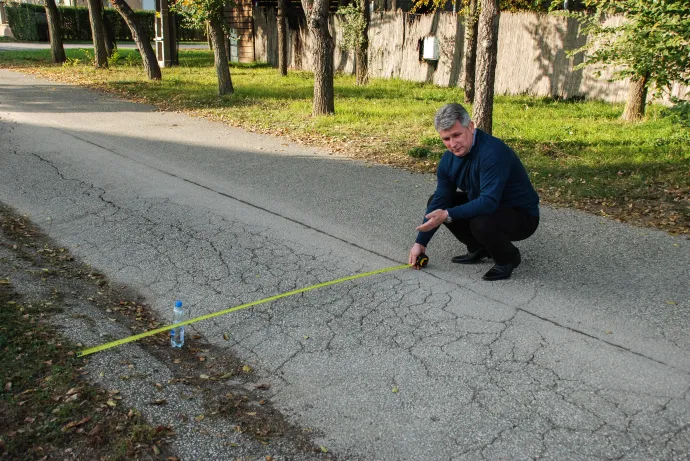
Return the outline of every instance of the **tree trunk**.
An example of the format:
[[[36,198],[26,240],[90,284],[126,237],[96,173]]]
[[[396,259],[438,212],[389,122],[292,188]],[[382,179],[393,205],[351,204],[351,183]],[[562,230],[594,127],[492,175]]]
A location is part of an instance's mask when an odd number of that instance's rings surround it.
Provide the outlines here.
[[[482,0],[482,6],[479,18],[478,33],[478,44],[476,78],[476,92],[473,109],[473,119],[477,127],[490,134],[492,133],[492,120],[495,74],[497,59],[497,48],[499,17],[499,0]]]
[[[648,89],[647,85],[648,81],[648,75],[644,75],[638,79],[631,82],[629,90],[628,97],[622,119],[628,121],[637,121],[644,118],[647,93]]]
[[[398,8],[397,4],[397,0],[391,0],[391,10],[392,12],[396,12]],[[368,7],[368,3],[367,1],[367,5]]]
[[[464,102],[472,104],[474,100],[475,92],[475,75],[476,67],[477,45],[478,24],[477,17],[477,4],[478,0],[469,0],[468,10],[465,22],[465,46],[464,61],[463,65],[464,69]]]
[[[108,56],[106,51],[102,16],[101,13],[101,5],[100,0],[87,0],[94,48],[94,66],[97,68],[108,68],[107,58]]]
[[[277,23],[278,45],[278,66],[281,76],[287,76],[287,49],[286,18],[286,0],[278,0],[277,11]]]
[[[223,43],[225,47],[225,54],[228,61],[229,63],[232,57],[230,36],[226,34],[224,30],[223,31]]]
[[[151,45],[150,40],[145,31],[139,24],[134,13],[125,0],[111,0],[113,6],[123,18],[128,27],[142,57],[142,61],[147,74],[148,78],[154,80],[160,80],[162,77],[161,70],[154,51]]]
[[[63,43],[60,22],[59,11],[54,0],[45,0],[45,7],[50,39],[52,61],[55,63],[64,63],[66,60]]]
[[[314,88],[313,111],[314,116],[334,114],[334,64],[333,59],[334,43],[328,27],[328,10],[329,4],[328,0],[301,0],[307,16],[308,28],[313,39],[314,53],[313,59],[314,65]]]
[[[221,22],[217,19],[211,19],[209,29],[210,36],[214,51],[214,58],[216,71],[218,79],[219,91],[219,95],[232,94],[234,91],[232,84],[226,51],[223,41],[225,37]]]
[[[99,0],[100,5],[103,28],[104,39],[104,43],[108,57],[111,57],[116,47],[114,31],[113,32],[112,26],[106,16],[105,13],[102,0]]]
[[[211,39],[210,26],[208,22],[206,24],[206,33],[209,50],[213,51],[213,45]]]
[[[365,85],[368,81],[368,48],[369,44],[368,39],[368,32],[370,15],[368,5],[368,0],[358,0],[359,4],[360,18],[365,25],[356,49],[356,85]]]

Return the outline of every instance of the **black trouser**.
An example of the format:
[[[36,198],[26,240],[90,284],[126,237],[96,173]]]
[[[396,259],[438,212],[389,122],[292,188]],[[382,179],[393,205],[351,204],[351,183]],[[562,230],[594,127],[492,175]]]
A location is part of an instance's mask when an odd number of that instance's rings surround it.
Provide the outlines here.
[[[455,220],[446,226],[456,238],[466,245],[469,252],[475,251],[483,247],[487,249],[496,263],[501,265],[514,262],[519,254],[519,250],[510,242],[523,240],[531,236],[537,229],[539,222],[539,217],[532,216],[524,210],[513,208],[499,208],[491,214],[477,216],[468,220]],[[467,193],[457,191],[451,208],[468,202]]]

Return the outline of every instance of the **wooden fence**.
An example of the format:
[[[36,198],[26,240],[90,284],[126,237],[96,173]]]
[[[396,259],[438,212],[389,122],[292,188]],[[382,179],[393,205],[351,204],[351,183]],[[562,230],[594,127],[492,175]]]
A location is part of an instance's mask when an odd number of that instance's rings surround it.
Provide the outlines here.
[[[501,13],[500,20],[495,90],[497,94],[523,94],[561,98],[578,97],[618,102],[627,100],[628,81],[609,81],[613,69],[605,69],[601,76],[596,76],[594,68],[574,69],[581,61],[582,57],[569,57],[566,52],[581,46],[588,39],[583,36],[577,20],[561,16],[529,13]],[[464,27],[463,17],[447,12],[425,15],[413,15],[399,11],[372,14],[369,32],[369,71],[371,76],[432,83],[442,86],[462,86],[463,76]],[[255,58],[277,66],[277,36],[275,11],[271,8],[255,7]],[[289,28],[288,63],[292,69],[312,70],[311,39],[304,26],[298,29]],[[342,48],[342,25],[339,16],[331,16],[331,29],[336,44],[334,55],[336,70],[343,72],[353,72],[353,52]],[[424,37],[436,36],[439,46],[439,61],[421,60],[421,43]],[[684,96],[688,88],[676,84],[672,93],[676,97]]]

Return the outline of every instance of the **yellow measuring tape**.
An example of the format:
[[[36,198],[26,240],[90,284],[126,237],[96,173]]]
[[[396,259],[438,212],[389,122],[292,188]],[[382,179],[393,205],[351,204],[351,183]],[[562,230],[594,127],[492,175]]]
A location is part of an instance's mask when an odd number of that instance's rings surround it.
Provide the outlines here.
[[[201,316],[188,320],[165,326],[97,346],[79,351],[77,357],[83,357],[101,351],[144,338],[159,333],[168,331],[173,328],[190,324],[261,304],[287,297],[312,290],[348,281],[369,276],[398,270],[411,267],[411,264],[405,264],[346,277],[287,292],[237,306],[213,313]],[[424,261],[422,267],[426,265],[426,261]]]

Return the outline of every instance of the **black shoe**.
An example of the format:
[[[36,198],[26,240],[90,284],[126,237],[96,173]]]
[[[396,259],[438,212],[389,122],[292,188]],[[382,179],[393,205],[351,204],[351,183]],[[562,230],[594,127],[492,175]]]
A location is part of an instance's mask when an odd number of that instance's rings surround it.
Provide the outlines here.
[[[516,259],[513,263],[504,264],[504,265],[495,264],[482,278],[487,281],[495,281],[499,280],[508,279],[511,275],[514,269],[518,267],[521,261],[519,252]]]
[[[477,250],[468,253],[463,255],[453,257],[451,260],[453,263],[464,264],[474,264],[479,262],[483,259],[490,256],[489,252],[484,248],[482,247]]]

